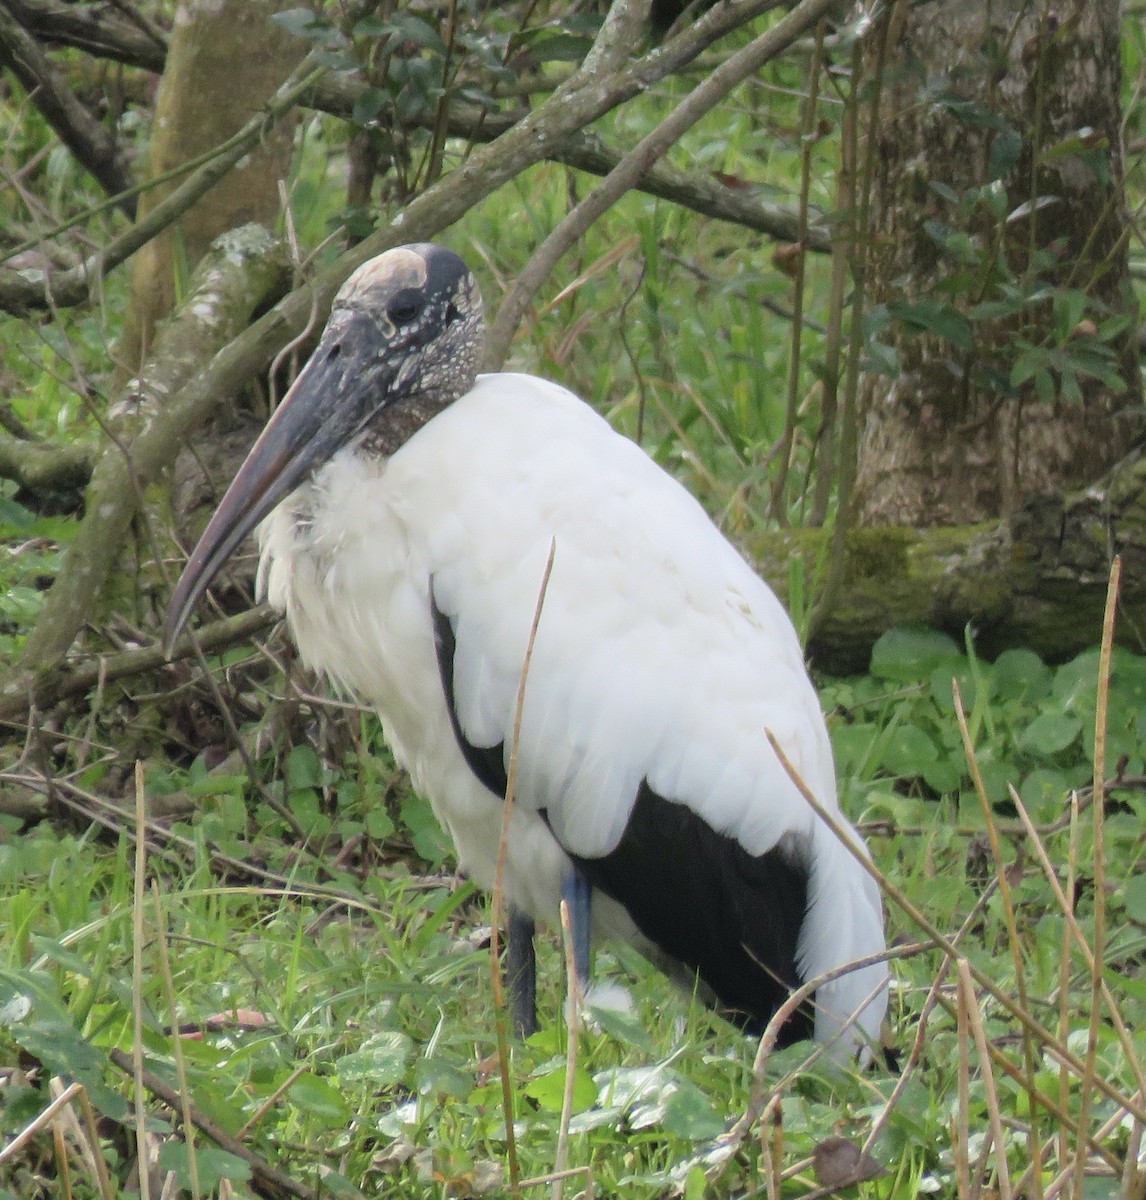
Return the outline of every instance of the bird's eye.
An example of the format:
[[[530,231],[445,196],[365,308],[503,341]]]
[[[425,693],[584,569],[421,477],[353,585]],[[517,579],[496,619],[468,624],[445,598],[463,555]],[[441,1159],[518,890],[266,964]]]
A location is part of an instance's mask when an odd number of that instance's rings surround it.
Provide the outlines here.
[[[403,326],[409,324],[419,316],[422,308],[420,300],[417,296],[407,294],[396,297],[387,308],[387,315],[391,323],[395,326]]]

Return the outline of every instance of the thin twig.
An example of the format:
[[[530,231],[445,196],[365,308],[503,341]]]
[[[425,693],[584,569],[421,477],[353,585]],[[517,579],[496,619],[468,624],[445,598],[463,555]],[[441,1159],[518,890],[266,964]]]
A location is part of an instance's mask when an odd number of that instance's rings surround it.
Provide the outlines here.
[[[987,1047],[987,1040],[967,960],[959,957],[956,962],[959,1002],[971,1030],[977,1048],[980,1066],[980,1076],[985,1098],[991,1135],[994,1143],[999,1200],[1011,1200],[1012,1194],[1000,1108],[991,1059]]]
[[[191,1116],[190,1095],[182,1039],[179,1033],[179,1015],[171,967],[166,917],[158,881],[152,880],[152,898],[155,911],[156,933],[165,998],[172,1029],[171,1044],[179,1087],[180,1113],[184,1126],[188,1160],[189,1182],[193,1200],[199,1200],[201,1193],[198,1159]]]
[[[0,1166],[16,1156],[32,1138],[50,1125],[58,1113],[69,1104],[71,1100],[84,1090],[82,1085],[73,1081],[61,1094],[55,1098],[10,1141],[0,1151]]]
[[[1013,895],[993,807],[987,794],[967,721],[958,679],[953,677],[951,681],[955,712],[965,755],[979,802],[995,867],[995,876],[1003,907],[1004,920],[1015,969],[1015,977],[1019,1003],[1025,1009],[1029,1008],[1022,944],[1019,934]],[[1038,1125],[1038,1106],[1030,1103],[1031,1137],[1030,1149],[1032,1157],[1031,1172],[1034,1200],[1041,1200],[1041,1137]],[[1037,1056],[1036,1045],[1025,1027],[1022,1032],[1024,1061],[1028,1077],[1035,1078]]]

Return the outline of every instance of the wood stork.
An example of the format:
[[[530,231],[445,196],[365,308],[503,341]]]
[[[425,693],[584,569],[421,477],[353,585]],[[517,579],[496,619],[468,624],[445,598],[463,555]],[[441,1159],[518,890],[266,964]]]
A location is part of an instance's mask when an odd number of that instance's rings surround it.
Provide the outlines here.
[[[170,646],[219,567],[260,521],[259,589],[283,612],[304,661],[378,709],[388,743],[453,839],[462,869],[486,889],[493,886],[519,680],[547,560],[553,555],[526,683],[504,885],[511,908],[509,961],[519,1027],[534,1028],[532,922],[555,920],[562,895],[570,901],[578,974],[587,979],[591,904],[593,928],[628,941],[747,1030],[758,1033],[797,984],[885,947],[879,891],[848,849],[798,793],[765,736],[771,732],[821,803],[836,811],[835,771],[825,725],[792,625],[779,602],[682,487],[586,404],[554,383],[522,374],[475,375],[484,330],[480,293],[463,260],[443,246],[422,243],[392,250],[362,265],[340,290],[318,347],[256,443],[203,534],[172,598],[165,633]],[[869,964],[819,988],[813,1011],[801,1011],[785,1026],[784,1042],[813,1034],[850,1049],[877,1031],[886,1006],[886,967]]]

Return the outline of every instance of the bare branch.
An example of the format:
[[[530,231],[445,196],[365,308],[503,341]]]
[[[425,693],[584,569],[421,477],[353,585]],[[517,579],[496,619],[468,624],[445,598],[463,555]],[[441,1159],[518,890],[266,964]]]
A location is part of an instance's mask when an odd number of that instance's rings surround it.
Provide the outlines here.
[[[164,66],[164,52],[122,19],[101,10],[80,8],[53,0],[8,0],[27,29],[43,39],[49,39],[130,65],[161,73]],[[642,173],[633,188],[712,218],[738,224],[779,240],[794,241],[799,235],[798,221],[791,209],[762,201],[748,191],[737,191],[707,177],[691,175],[661,162]],[[546,158],[599,177],[609,174],[623,155],[591,132],[578,130],[549,147]],[[449,106],[446,125],[449,136],[479,144],[490,143],[521,119],[522,113],[490,113],[469,102],[454,99]],[[357,100],[368,89],[365,81],[345,73],[323,75],[300,99],[304,105],[349,120]],[[817,226],[809,230],[808,249],[826,252],[829,242],[828,230]],[[425,126],[437,120],[437,113],[420,116]]]
[[[129,194],[133,182],[124,157],[115,139],[75,96],[34,38],[19,23],[6,0],[0,0],[0,62],[14,74],[44,117],[76,158],[117,202],[130,218],[135,216],[135,197]]]
[[[84,6],[52,0],[7,0],[8,7],[25,30],[40,41],[81,49],[91,54],[148,70],[158,74],[164,70],[167,44],[153,31],[143,31],[133,21],[101,8]]]
[[[306,324],[314,310],[327,310],[335,291],[355,268],[383,251],[404,242],[430,240],[505,183],[545,157],[546,148],[679,69],[719,37],[771,6],[761,0],[733,0],[717,6],[669,43],[603,77],[593,77],[542,104],[489,145],[479,147],[465,162],[408,205],[387,228],[374,233],[320,273],[310,285],[297,289],[217,353],[210,363],[180,388],[131,445],[131,472],[104,491],[93,477],[88,510],[99,510],[105,497],[116,507],[115,519],[123,530],[135,510],[135,488],[146,486],[172,458],[172,447],[181,443],[224,401]],[[99,570],[97,591],[111,562],[105,546],[91,565],[69,554],[56,586],[62,586],[59,617],[44,625],[47,606],[23,653],[23,674],[0,689],[0,714],[18,709],[34,685],[35,673],[52,669],[66,653],[94,592],[84,580],[89,569]],[[105,542],[120,545],[105,525]]]
[[[30,694],[20,697],[14,704],[6,691],[0,702],[0,716],[20,714],[30,705],[44,712],[62,701],[115,681],[162,669],[168,660],[160,645],[152,645],[94,657],[69,669],[39,675],[35,677]],[[265,632],[280,619],[269,606],[261,605],[234,616],[216,621],[180,639],[170,657],[171,661],[194,655],[196,645],[203,654],[216,654],[236,645],[240,645]]]
[[[740,225],[784,242],[799,239],[799,221],[795,210],[760,200],[749,191],[735,190],[711,178],[690,174],[665,163],[658,163],[641,172],[632,188],[696,211],[702,215]],[[608,175],[622,159],[622,153],[589,130],[577,130],[548,148],[547,159],[598,176]],[[447,121],[448,136],[480,144],[495,140],[521,119],[521,114],[492,114],[469,102],[456,101],[450,105]],[[303,99],[303,103],[335,116],[349,119],[359,96],[366,92],[366,84],[350,76],[329,74],[323,77]],[[808,230],[807,249],[824,253],[830,248],[830,234],[824,226],[814,226]]]

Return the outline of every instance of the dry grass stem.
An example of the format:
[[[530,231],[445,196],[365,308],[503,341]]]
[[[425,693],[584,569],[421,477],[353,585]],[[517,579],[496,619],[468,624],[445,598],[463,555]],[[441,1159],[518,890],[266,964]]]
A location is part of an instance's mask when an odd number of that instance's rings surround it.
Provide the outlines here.
[[[569,904],[563,899],[560,904],[560,919],[567,985],[567,1039],[564,1087],[555,1161],[552,1200],[561,1200],[568,1157],[569,1125],[571,1121],[577,1060],[577,1044],[580,1028],[581,992],[580,981],[577,975]]]
[[[137,760],[135,767],[136,834],[134,867],[132,973],[133,1025],[132,1053],[137,1166],[141,1200],[150,1200],[149,1137],[147,1130],[147,1113],[143,1080],[144,1068],[143,1048],[144,916],[147,856],[146,821],[146,794],[143,764]]]
[[[179,1032],[179,1014],[170,962],[166,919],[158,881],[152,880],[152,896],[155,910],[156,936],[159,952],[161,973],[172,1032],[171,1041],[180,1095],[180,1111],[187,1148],[189,1180],[193,1200],[199,1200],[201,1193],[194,1125],[191,1119],[190,1092],[182,1043]]]
[[[1018,1002],[1025,1011],[1030,1008],[1026,985],[1026,972],[1023,947],[1019,932],[1011,883],[992,804],[987,794],[967,721],[958,679],[952,678],[953,702],[965,756],[979,802],[995,867],[995,878],[1002,903],[1007,937],[1014,964]],[[1040,1200],[1042,1172],[1041,1161],[1042,1143],[1037,1124],[1039,1108],[1032,1102],[1029,1107],[1032,1125],[1029,1147],[1032,1155],[1030,1174],[1032,1200]],[[1029,1030],[1025,1026],[1022,1031],[1024,1060],[1027,1076],[1033,1079],[1036,1073],[1037,1049]]]
[[[854,845],[836,814],[826,809],[807,787],[772,734],[767,732],[768,739],[786,772],[796,785],[806,801],[844,844],[866,871],[876,879],[885,895],[899,907],[915,925],[924,931],[935,946],[954,958],[960,957],[949,937],[941,932],[931,920]],[[976,984],[987,993],[1011,1016],[1057,1061],[1080,1077],[1084,1071],[1084,1065],[1063,1040],[1059,1039],[1018,1004],[988,972],[968,961],[967,966]],[[1113,1083],[1098,1075],[1094,1080],[1094,1087],[1116,1103],[1126,1104],[1129,1115],[1146,1122],[1146,1111],[1141,1100],[1128,1100]]]
[[[1121,559],[1116,555],[1111,564],[1102,636],[1096,701],[1092,819],[1093,823],[1093,931],[1092,935],[1090,1017],[1084,1069],[1080,1080],[1079,1121],[1080,1131],[1087,1129],[1097,1075],[1097,1054],[1102,1025],[1104,981],[1103,974],[1106,946],[1106,864],[1105,841],[1105,753],[1112,647],[1121,574]],[[1082,1197],[1086,1158],[1085,1147],[1079,1144],[1076,1153],[1073,1195]]]
[[[524,654],[516,698],[512,742],[503,807],[498,856],[492,899],[491,932],[491,962],[492,986],[496,1016],[497,1049],[502,1093],[510,1189],[512,1196],[520,1197],[520,1168],[516,1148],[512,1078],[510,1068],[505,1001],[501,977],[500,934],[504,920],[504,879],[511,819],[516,790],[520,736],[528,672],[554,561],[556,546],[554,540],[550,546]]]
[[[977,1049],[988,1114],[989,1124],[995,1152],[999,1200],[1012,1200],[1012,1192],[1006,1154],[1006,1143],[990,1053],[978,1001],[967,960],[959,957],[956,961],[956,972],[960,1011],[964,1014],[965,1026],[970,1028]]]

